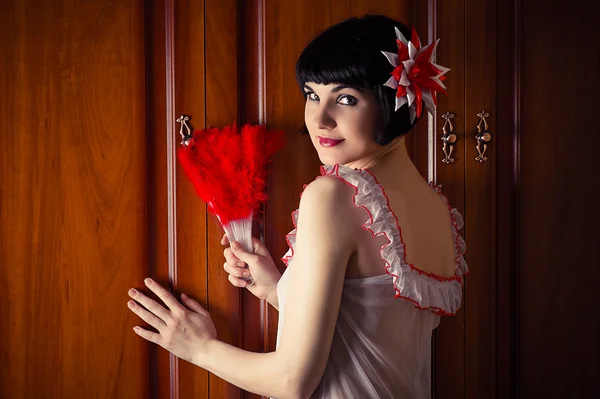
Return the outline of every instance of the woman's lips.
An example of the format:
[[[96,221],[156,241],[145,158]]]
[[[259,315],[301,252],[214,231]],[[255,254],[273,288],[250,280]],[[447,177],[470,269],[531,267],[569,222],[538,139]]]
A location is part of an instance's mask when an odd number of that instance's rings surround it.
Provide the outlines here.
[[[336,145],[342,143],[340,142],[344,141],[343,139],[339,140],[318,136],[319,142],[321,146],[326,147],[332,147]]]

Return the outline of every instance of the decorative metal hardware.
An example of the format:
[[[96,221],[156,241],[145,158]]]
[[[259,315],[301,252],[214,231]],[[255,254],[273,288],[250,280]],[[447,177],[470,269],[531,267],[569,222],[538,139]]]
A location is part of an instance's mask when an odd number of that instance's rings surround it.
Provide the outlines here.
[[[487,161],[487,157],[485,155],[488,145],[492,138],[491,133],[488,131],[489,127],[486,119],[490,114],[483,110],[477,114],[480,119],[477,125],[477,135],[476,133],[477,144],[476,148],[478,152],[478,156],[474,159],[481,163]]]
[[[187,123],[188,120],[189,122],[190,117],[182,114],[176,121],[177,122],[181,124],[179,132],[182,138],[181,145],[187,146],[193,137],[191,129]],[[184,126],[186,130],[186,133],[184,133]]]
[[[445,121],[442,127],[443,134],[441,138],[443,145],[443,149],[445,156],[442,160],[442,163],[449,164],[454,162],[454,158],[451,157],[454,149],[454,146],[458,138],[454,131],[454,127],[451,120],[455,115],[449,112],[447,112],[442,115],[442,117]]]

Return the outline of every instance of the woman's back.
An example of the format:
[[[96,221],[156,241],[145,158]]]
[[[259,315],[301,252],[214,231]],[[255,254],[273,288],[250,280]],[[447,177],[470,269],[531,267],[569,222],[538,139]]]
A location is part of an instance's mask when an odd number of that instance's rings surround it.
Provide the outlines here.
[[[363,228],[365,247],[356,251],[357,256],[350,260],[360,273],[369,273],[368,277],[355,278],[347,272],[332,344],[326,368],[320,383],[311,398],[424,398],[429,396],[430,384],[430,351],[432,330],[439,324],[439,316],[455,313],[460,306],[462,291],[462,276],[468,269],[462,257],[465,247],[458,231],[462,225],[460,214],[449,206],[439,187],[424,184],[434,197],[425,194],[420,206],[422,210],[405,219],[407,223],[430,224],[429,228],[449,231],[446,241],[450,241],[451,249],[452,272],[445,276],[423,270],[407,262],[404,234],[395,210],[390,207],[391,199],[372,173],[365,170],[356,170],[340,165],[321,167],[321,174],[335,176],[354,188],[355,194],[352,199],[357,211],[364,212]],[[284,312],[289,276],[285,271],[277,287],[280,308],[278,332],[281,332],[285,317]],[[290,269],[293,265],[291,253],[295,243],[295,230],[287,235],[291,248],[283,259]],[[413,228],[411,234],[413,241],[429,239],[427,229]],[[413,204],[415,200],[411,197],[395,195],[399,208]],[[448,228],[442,228],[437,224],[445,218],[437,214],[438,203],[445,212]],[[430,252],[446,255],[438,250],[438,235],[428,244]],[[429,258],[424,255],[422,259],[436,265],[436,259],[443,258],[444,268],[448,259],[438,255]],[[441,245],[445,246],[443,234],[439,234]],[[293,215],[295,225],[298,215],[297,210]]]
[[[389,176],[378,176],[372,175],[374,180],[379,184],[388,202],[389,208],[396,218],[402,234],[402,238],[406,246],[406,261],[424,271],[445,277],[453,277],[455,270],[455,248],[453,239],[451,218],[447,204],[418,173],[414,168],[415,173],[406,173],[409,168],[403,168],[402,175],[390,173]],[[363,230],[357,241],[357,250],[350,260],[346,274],[347,278],[360,278],[380,275],[382,271],[380,252],[381,246],[387,243],[385,236],[375,237],[367,230]]]

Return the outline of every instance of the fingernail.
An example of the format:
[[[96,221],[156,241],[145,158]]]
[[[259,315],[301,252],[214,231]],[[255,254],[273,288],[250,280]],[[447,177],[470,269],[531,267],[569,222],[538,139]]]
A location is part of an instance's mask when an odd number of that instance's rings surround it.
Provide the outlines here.
[[[241,262],[238,262],[237,265],[239,267],[245,267],[245,263]]]
[[[184,293],[183,293],[180,295],[184,298],[188,298],[188,296]]]
[[[150,285],[152,281],[150,278],[146,278],[144,281],[146,285]]]
[[[135,307],[134,306],[134,302],[132,301],[128,301],[128,306],[131,308]]]
[[[246,277],[250,275],[250,273],[248,272],[243,272],[243,276],[247,276]]]
[[[129,292],[130,295],[136,295],[137,293],[138,292],[134,289],[130,289]]]
[[[233,248],[236,249],[240,249],[241,247],[241,246],[236,240],[232,245]]]

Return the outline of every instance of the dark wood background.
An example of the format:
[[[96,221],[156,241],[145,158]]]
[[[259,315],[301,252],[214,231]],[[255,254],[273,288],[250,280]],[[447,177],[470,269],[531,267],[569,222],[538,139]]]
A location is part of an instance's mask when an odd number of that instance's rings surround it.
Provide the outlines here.
[[[55,0],[5,0],[0,7],[0,398],[223,398],[256,397],[139,339],[130,329],[139,321],[126,307],[128,287],[142,288],[142,279],[150,275],[177,292],[188,292],[209,309],[222,340],[252,351],[274,351],[278,314],[265,303],[230,285],[222,268],[221,229],[195,194],[177,164],[178,127],[174,120],[181,114],[190,115],[193,127],[220,126],[234,122],[263,123],[286,131],[288,146],[277,155],[267,188],[270,198],[256,232],[277,260],[286,252],[285,234],[292,229],[290,214],[298,205],[301,188],[318,174],[318,158],[308,139],[297,134],[303,120],[303,99],[293,77],[295,60],[312,35],[345,17],[380,12],[416,27],[424,43],[441,37],[437,62],[451,68],[447,82],[449,96],[440,96],[437,116],[421,121],[409,137],[409,153],[425,179],[437,182],[464,216],[469,269],[463,307],[456,317],[444,318],[433,339],[434,398],[584,398],[597,396],[600,386],[599,263],[596,251],[600,221],[598,172],[599,128],[598,33],[594,14],[585,1],[499,0],[318,0],[293,1],[239,0]],[[458,140],[452,165],[442,163],[441,114],[452,111]],[[487,110],[491,139],[485,163],[475,161],[477,112]]]

